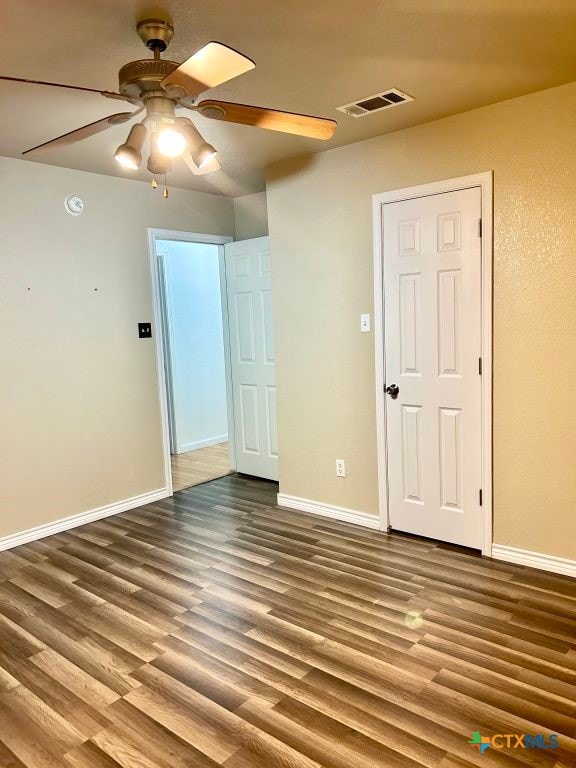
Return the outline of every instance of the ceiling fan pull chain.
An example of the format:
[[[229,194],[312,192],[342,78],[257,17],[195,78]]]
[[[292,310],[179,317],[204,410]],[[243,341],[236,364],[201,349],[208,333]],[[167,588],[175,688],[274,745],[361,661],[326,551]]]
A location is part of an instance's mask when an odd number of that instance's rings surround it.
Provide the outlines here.
[[[163,196],[165,199],[169,197],[169,192],[167,187],[167,183],[166,176],[165,174],[164,181],[164,187]]]
[[[158,185],[156,179],[155,175],[152,180],[151,185],[153,189],[156,189]]]

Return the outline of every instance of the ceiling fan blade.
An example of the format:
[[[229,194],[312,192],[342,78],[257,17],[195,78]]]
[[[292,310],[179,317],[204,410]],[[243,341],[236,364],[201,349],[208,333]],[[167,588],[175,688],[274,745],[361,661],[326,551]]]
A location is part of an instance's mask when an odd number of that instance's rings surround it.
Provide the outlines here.
[[[123,100],[127,100],[126,97],[119,93],[103,90],[72,85],[33,80],[21,78],[5,76],[0,76],[0,80],[6,81],[40,85],[54,87],[63,88],[87,92],[97,93],[106,97]]]
[[[182,157],[188,167],[194,175],[203,175],[221,170],[222,166],[216,157],[214,157],[206,163],[200,168],[195,164],[190,153],[187,151],[183,153]]]
[[[160,83],[164,89],[184,89],[189,96],[196,96],[204,91],[214,87],[245,73],[255,67],[255,63],[251,60],[228,46],[217,42],[210,42],[190,57]]]
[[[266,108],[220,101],[206,100],[199,103],[195,108],[203,116],[214,119],[289,133],[324,140],[331,139],[338,124],[334,120],[275,110]]]
[[[111,115],[89,124],[25,151],[22,155],[40,154],[53,148],[72,144],[82,140],[105,130],[115,125],[127,122],[136,112],[124,112]]]

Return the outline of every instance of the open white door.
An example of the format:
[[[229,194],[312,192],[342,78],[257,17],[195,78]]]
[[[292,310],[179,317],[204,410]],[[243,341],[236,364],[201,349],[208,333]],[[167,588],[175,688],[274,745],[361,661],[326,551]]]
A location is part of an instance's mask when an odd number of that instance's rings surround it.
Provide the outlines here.
[[[274,344],[272,318],[272,293],[269,246],[269,237],[263,237],[225,244],[226,275],[234,415],[234,432],[236,467],[238,472],[275,480],[278,478],[278,462]]]
[[[394,529],[475,548],[482,547],[481,477],[482,469],[481,307],[482,254],[481,249],[481,190],[478,187],[383,204],[384,315],[388,497],[390,526]]]

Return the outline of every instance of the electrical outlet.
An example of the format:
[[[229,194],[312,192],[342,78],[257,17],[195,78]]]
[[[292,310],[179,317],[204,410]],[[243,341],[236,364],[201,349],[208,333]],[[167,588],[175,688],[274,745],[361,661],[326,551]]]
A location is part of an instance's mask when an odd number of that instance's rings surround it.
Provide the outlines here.
[[[346,477],[346,472],[345,461],[341,459],[337,459],[336,462],[336,475],[339,477]]]

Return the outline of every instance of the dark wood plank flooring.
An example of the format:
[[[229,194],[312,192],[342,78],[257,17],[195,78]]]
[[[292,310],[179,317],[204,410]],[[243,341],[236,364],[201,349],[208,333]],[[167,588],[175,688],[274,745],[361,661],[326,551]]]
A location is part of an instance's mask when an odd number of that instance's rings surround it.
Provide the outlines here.
[[[230,476],[179,493],[171,498],[0,554],[0,765],[4,768],[265,768],[391,768],[491,766],[561,768],[576,765],[576,583],[570,579],[484,559],[464,550],[414,538],[380,533],[275,507],[275,484]],[[559,734],[558,749],[490,748],[483,754],[468,743],[473,734]]]

